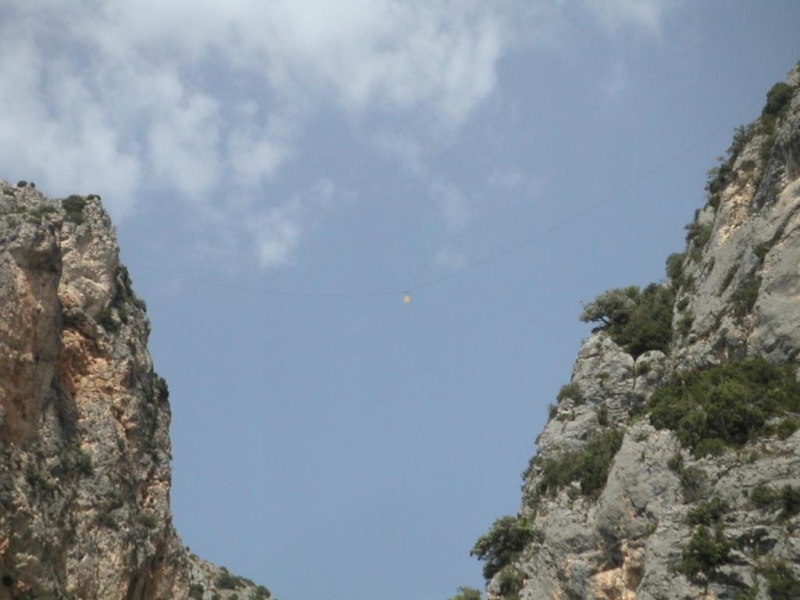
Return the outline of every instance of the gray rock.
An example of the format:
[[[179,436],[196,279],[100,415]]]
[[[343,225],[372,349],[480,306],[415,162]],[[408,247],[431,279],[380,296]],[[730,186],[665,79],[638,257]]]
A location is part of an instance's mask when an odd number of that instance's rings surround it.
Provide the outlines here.
[[[188,597],[190,585],[203,586],[205,600],[217,593],[223,600],[238,592],[244,598],[266,591],[195,558],[183,547],[173,527],[169,502],[170,474],[169,405],[158,384],[146,343],[150,329],[143,304],[134,294],[119,261],[115,232],[98,199],[76,199],[70,213],[59,200],[49,200],[31,186],[16,187],[0,180],[0,576],[0,597],[150,600]],[[237,589],[218,589],[222,576]]]
[[[668,354],[650,350],[635,360],[602,331],[593,333],[580,347],[570,384],[581,391],[560,400],[537,441],[538,454],[527,474],[520,513],[532,522],[535,540],[510,567],[526,574],[521,599],[560,598],[644,599],[648,600],[746,597],[767,600],[767,585],[760,567],[768,559],[787,562],[800,579],[800,539],[795,534],[800,518],[778,500],[786,486],[800,494],[800,430],[785,439],[766,435],[740,449],[698,459],[680,445],[673,432],[653,429],[644,411],[649,397],[675,373],[757,356],[797,366],[800,342],[800,91],[799,87],[773,138],[755,132],[737,155],[716,209],[709,204],[697,213],[695,228],[705,228],[707,242],[700,248],[688,243],[683,264],[683,279],[673,320],[673,342]],[[585,498],[577,481],[542,495],[546,461],[575,458],[595,431],[608,431],[612,427],[626,428],[622,443],[611,464],[602,493]],[[679,568],[704,503],[714,500],[728,506],[719,524],[731,548],[725,564],[691,581]],[[800,63],[788,80],[800,87]],[[487,586],[493,598],[501,597],[495,580]],[[752,496],[755,489],[761,490],[761,504]]]

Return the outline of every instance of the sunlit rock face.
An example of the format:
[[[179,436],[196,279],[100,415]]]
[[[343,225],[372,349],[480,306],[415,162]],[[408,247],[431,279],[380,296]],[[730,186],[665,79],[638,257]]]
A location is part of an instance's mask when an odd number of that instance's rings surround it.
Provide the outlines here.
[[[14,186],[0,179],[0,598],[139,599],[226,598],[238,592],[242,598],[266,598],[269,592],[192,556],[182,545],[173,528],[169,502],[170,482],[170,412],[166,382],[156,375],[146,346],[150,327],[143,302],[134,293],[126,270],[119,262],[119,251],[112,225],[97,196],[48,199],[24,181]]]
[[[667,278],[659,285],[671,288],[671,341],[667,347],[631,354],[613,327],[603,323],[582,343],[571,380],[551,406],[550,419],[537,439],[538,450],[524,475],[523,498],[515,523],[527,535],[493,537],[493,557],[503,556],[490,576],[487,589],[490,600],[591,599],[622,600],[800,598],[800,430],[800,414],[785,410],[772,414],[755,430],[745,417],[739,427],[752,429],[743,443],[723,443],[717,440],[692,441],[692,424],[701,432],[712,428],[703,419],[736,420],[742,409],[732,409],[741,390],[725,380],[709,384],[697,411],[679,427],[654,427],[652,394],[683,377],[760,357],[797,375],[800,348],[800,64],[782,85],[771,90],[763,114],[756,123],[737,132],[730,152],[711,176],[706,203],[689,226],[685,251],[671,258]],[[766,386],[752,404],[775,392]]]

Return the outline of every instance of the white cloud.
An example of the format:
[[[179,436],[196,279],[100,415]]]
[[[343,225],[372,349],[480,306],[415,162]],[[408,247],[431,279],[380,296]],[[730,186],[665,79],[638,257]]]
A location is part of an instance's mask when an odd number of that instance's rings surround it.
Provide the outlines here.
[[[335,196],[348,194],[341,192],[330,180],[323,180],[307,190],[294,196],[287,201],[257,214],[252,218],[248,227],[255,245],[259,262],[263,267],[274,268],[287,266],[292,264],[302,239],[317,226],[323,214],[332,206]]]
[[[396,160],[412,174],[419,177],[424,176],[426,172],[425,161],[426,149],[418,139],[407,133],[385,131],[376,133],[372,137],[372,142],[377,149],[391,158]]]
[[[16,171],[41,175],[43,187],[60,190],[107,177],[116,184],[107,198],[124,198],[123,205],[130,204],[143,178],[158,187],[177,191],[189,200],[200,201],[231,174],[239,184],[252,187],[269,180],[292,155],[303,118],[322,106],[334,106],[351,116],[374,110],[429,119],[456,128],[496,87],[495,67],[511,39],[507,31],[509,2],[492,5],[476,0],[447,1],[345,0],[335,3],[320,0],[234,0],[223,5],[211,0],[98,0],[76,3],[29,0],[5,11],[0,34],[13,53],[4,53],[0,67],[5,89],[0,125],[8,138],[23,136],[27,149],[19,155],[14,144],[4,144],[0,159]]]
[[[438,267],[443,268],[449,271],[458,271],[463,269],[468,265],[464,254],[449,246],[444,246],[437,251],[433,258],[433,264]]]
[[[551,45],[566,13],[563,3],[550,1],[486,0],[252,0],[96,0],[80,2],[28,0],[1,7],[0,35],[8,52],[0,53],[0,161],[8,171],[1,177],[34,179],[45,192],[59,196],[77,192],[102,194],[116,218],[134,209],[143,189],[167,192],[201,217],[222,186],[241,191],[230,196],[270,198],[260,187],[274,180],[286,162],[301,155],[303,128],[321,110],[359,120],[384,119],[410,134],[376,136],[377,143],[422,177],[431,139],[439,143],[466,122],[497,89],[497,64],[512,45],[535,38]],[[262,222],[261,258],[266,265],[289,262],[308,230],[306,214],[285,204],[251,203]],[[668,4],[655,0],[583,0],[583,6],[611,31],[629,25],[656,31]],[[464,228],[473,215],[468,201],[454,189],[433,184],[443,221],[450,233]]]
[[[628,82],[628,73],[625,65],[622,61],[617,61],[612,66],[609,73],[601,84],[601,88],[602,92],[607,99],[612,100],[618,97],[624,90],[627,86]]]
[[[639,29],[646,33],[658,33],[667,10],[675,6],[675,0],[582,0],[582,4],[587,8],[604,27],[613,32],[626,28]]]
[[[275,267],[289,265],[300,241],[302,228],[302,218],[301,211],[298,206],[291,204],[286,206],[274,207],[256,218],[251,228],[254,234],[260,265],[267,267]]]
[[[498,190],[502,192],[513,192],[529,196],[536,196],[541,193],[545,185],[543,178],[540,176],[530,174],[513,167],[499,167],[495,166],[490,173],[486,183],[488,188]]]
[[[475,210],[466,195],[453,184],[445,182],[437,182],[430,187],[430,194],[437,208],[439,218],[449,234],[454,234],[463,231],[475,215]]]

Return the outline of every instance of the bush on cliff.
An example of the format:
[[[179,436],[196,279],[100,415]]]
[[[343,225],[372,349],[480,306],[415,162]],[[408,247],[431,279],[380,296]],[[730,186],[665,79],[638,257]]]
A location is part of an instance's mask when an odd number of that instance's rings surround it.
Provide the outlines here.
[[[613,428],[602,432],[596,432],[590,436],[584,447],[580,450],[568,453],[556,458],[545,459],[542,463],[542,476],[538,488],[538,493],[553,495],[566,486],[573,482],[578,482],[580,486],[580,493],[584,496],[592,498],[598,497],[604,488],[615,456],[621,446],[625,430]]]
[[[789,365],[781,367],[773,365],[762,358],[753,358],[740,362],[677,374],[666,384],[654,392],[648,403],[651,424],[656,428],[674,430],[683,446],[691,449],[697,457],[704,455],[708,449],[729,446],[740,447],[752,438],[773,432],[767,423],[771,418],[783,416],[786,411],[800,412],[800,385],[795,378],[794,369]]]
[[[477,540],[470,553],[480,560],[484,561],[483,574],[486,579],[490,579],[513,561],[533,539],[533,532],[529,524],[518,516],[504,516],[494,522],[489,532],[483,535]]]
[[[580,321],[600,323],[596,329],[606,331],[617,344],[636,357],[649,350],[660,350],[667,353],[672,337],[672,319],[674,299],[674,290],[670,287],[651,283],[642,291],[637,285],[608,290],[586,305],[580,316]]]

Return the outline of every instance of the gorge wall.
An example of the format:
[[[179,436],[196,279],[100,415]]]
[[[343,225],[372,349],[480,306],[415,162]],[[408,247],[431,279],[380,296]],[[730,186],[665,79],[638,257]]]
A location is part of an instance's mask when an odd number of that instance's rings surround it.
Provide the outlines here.
[[[599,324],[579,350],[571,381],[561,390],[524,476],[519,513],[499,519],[472,551],[483,560],[489,599],[654,600],[710,598],[752,600],[800,598],[800,388],[796,380],[800,349],[800,66],[770,92],[760,119],[737,131],[728,154],[709,178],[706,204],[687,228],[686,251],[669,257],[665,283],[609,291],[587,306],[583,318]],[[191,555],[173,529],[170,507],[170,413],[167,384],[154,371],[146,346],[149,331],[144,302],[135,295],[126,269],[121,265],[113,227],[97,196],[46,199],[32,184],[0,182],[0,599],[266,599],[270,591]]]
[[[32,184],[0,182],[0,599],[228,599],[266,599],[269,590],[196,558],[181,543],[172,525],[170,506],[170,412],[167,383],[156,374],[146,346],[150,328],[143,301],[134,294],[126,268],[120,264],[114,229],[97,196],[47,199]]]
[[[490,599],[557,599],[656,600],[709,598],[755,600],[800,598],[800,388],[797,384],[800,346],[800,65],[770,91],[760,119],[737,130],[728,153],[710,173],[706,203],[687,227],[686,251],[668,257],[666,281],[643,289],[636,287],[608,291],[586,306],[582,319],[599,324],[580,349],[570,382],[564,386],[537,441],[538,451],[523,475],[523,497],[518,514],[501,518],[476,544],[473,553],[483,560]]]

